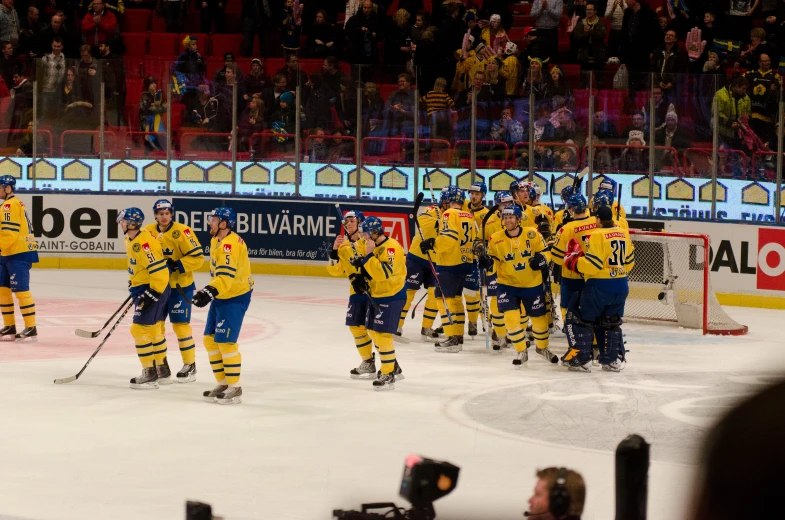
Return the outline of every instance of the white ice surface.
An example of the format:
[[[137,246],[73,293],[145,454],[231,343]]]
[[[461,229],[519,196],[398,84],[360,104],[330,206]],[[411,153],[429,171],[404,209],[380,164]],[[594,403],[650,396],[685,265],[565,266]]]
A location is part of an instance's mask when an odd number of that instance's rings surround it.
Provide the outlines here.
[[[702,337],[699,333],[660,326],[626,325],[630,362],[623,373],[572,374],[533,355],[528,368],[513,370],[510,351],[497,355],[485,350],[483,337],[467,342],[461,354],[440,354],[417,340],[421,313],[404,328],[412,343],[395,347],[406,377],[392,392],[373,392],[369,381],[351,381],[347,372],[360,361],[344,321],[347,281],[338,279],[256,276],[256,289],[247,319],[253,337],[241,336],[243,405],[223,407],[202,402],[201,392],[214,386],[203,348],[197,345],[198,382],[145,392],[130,390],[127,381],[141,371],[126,324],[120,327],[78,382],[55,386],[52,379],[75,374],[100,341],[75,337],[74,326],[97,329],[126,294],[124,272],[35,270],[31,289],[39,302],[40,342],[21,346],[0,342],[0,515],[37,519],[182,519],[185,499],[211,502],[214,512],[229,519],[329,519],[334,508],[357,509],[362,502],[393,501],[406,505],[397,495],[405,455],[412,453],[447,460],[461,467],[458,489],[435,504],[438,518],[520,518],[534,485],[536,468],[563,464],[582,472],[589,485],[585,519],[610,519],[614,510],[614,448],[628,433],[641,433],[652,445],[649,493],[649,519],[682,519],[690,495],[697,449],[708,425],[730,403],[785,369],[785,349],[778,331],[785,312],[729,307],[730,315],[751,328],[746,338]],[[87,317],[47,317],[62,306]],[[174,371],[181,366],[175,343],[170,341],[169,359]],[[562,336],[553,342],[560,355],[566,344]],[[205,310],[195,310],[195,321],[203,323]],[[197,286],[207,281],[200,273]]]

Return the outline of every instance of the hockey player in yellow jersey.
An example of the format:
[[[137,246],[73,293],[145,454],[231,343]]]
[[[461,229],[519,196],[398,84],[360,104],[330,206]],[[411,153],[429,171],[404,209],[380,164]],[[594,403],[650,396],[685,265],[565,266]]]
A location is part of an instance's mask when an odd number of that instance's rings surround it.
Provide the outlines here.
[[[477,321],[482,309],[482,305],[480,293],[480,274],[476,262],[472,265],[472,269],[466,276],[464,284],[464,295],[467,317],[467,334],[471,337],[477,336],[478,332]],[[468,188],[469,197],[466,201],[463,210],[471,213],[473,217],[475,234],[476,238],[480,239],[480,231],[483,220],[489,211],[484,204],[487,193],[487,187],[484,182],[479,181],[474,183]]]
[[[195,359],[195,344],[190,323],[192,314],[191,301],[195,289],[193,273],[204,264],[203,249],[194,233],[188,226],[174,221],[174,208],[170,200],[160,199],[153,204],[153,211],[156,222],[148,225],[144,228],[155,236],[161,245],[163,254],[170,271],[169,284],[171,290],[167,303],[167,314],[177,339],[184,367],[176,375],[177,382],[184,383],[195,381],[196,372]],[[169,366],[165,359],[164,366],[159,366],[159,384],[171,383]],[[174,289],[178,284],[186,296],[184,297]]]
[[[165,371],[167,347],[164,332],[164,323],[170,290],[169,285],[169,270],[159,242],[149,231],[143,228],[144,214],[139,208],[131,207],[120,212],[117,217],[117,221],[125,235],[125,247],[128,260],[129,288],[135,304],[135,309],[131,331],[136,347],[136,351],[143,368],[141,375],[130,380],[130,386],[134,389],[157,389],[159,377],[169,377]]]
[[[586,372],[591,371],[592,341],[596,334],[600,351],[599,362],[604,370],[620,372],[625,366],[625,352],[621,327],[625,303],[628,293],[628,273],[634,267],[635,259],[634,247],[627,230],[614,224],[611,207],[601,206],[597,212],[598,228],[589,233],[587,243],[583,246],[573,238],[568,245],[564,263],[566,269],[584,277],[586,281],[579,298],[572,301],[567,313],[566,329],[569,349],[562,359],[564,365],[572,370]]]
[[[482,267],[496,266],[498,282],[497,299],[499,311],[503,312],[508,335],[517,354],[513,362],[514,366],[519,367],[528,360],[527,344],[524,330],[521,324],[521,307],[532,320],[536,351],[550,360],[554,356],[548,348],[549,340],[548,319],[545,294],[543,286],[543,271],[548,265],[546,246],[540,234],[534,229],[520,227],[522,213],[519,206],[513,205],[502,210],[504,229],[491,236],[487,254],[480,257],[479,261]]]
[[[549,223],[553,223],[554,213],[550,208],[541,202],[542,189],[537,183],[531,182],[526,189],[527,195],[527,203],[524,209],[527,217],[526,221],[530,227],[537,227],[537,217],[543,215],[547,218]]]
[[[603,176],[599,184],[598,190],[608,190],[610,193],[610,197],[612,202],[611,207],[613,214],[614,220],[626,222],[626,212],[624,207],[620,204],[618,200],[615,200],[615,195],[618,191],[618,183],[609,177]]]
[[[528,203],[529,181],[521,179],[511,182],[509,191],[513,199],[514,204],[521,208],[522,215],[520,223],[521,227],[525,228],[528,227],[536,227],[533,221],[530,221],[526,209]]]
[[[560,193],[562,202],[564,206],[563,208],[555,212],[552,224],[552,233],[555,234],[559,231],[566,221],[570,221],[571,217],[566,205],[568,199],[575,191],[572,185],[570,185],[563,188]]]
[[[486,275],[487,291],[489,299],[489,307],[493,329],[492,340],[492,349],[498,352],[501,348],[510,346],[507,336],[507,330],[504,321],[504,314],[499,311],[497,303],[497,273],[494,266]],[[485,248],[487,251],[487,243],[493,234],[503,229],[502,223],[500,215],[504,208],[513,205],[513,200],[511,194],[507,191],[498,191],[494,196],[494,204],[499,208],[488,219],[485,228]]]
[[[366,320],[372,309],[369,296],[370,290],[369,277],[363,266],[359,268],[351,264],[353,260],[364,257],[367,247],[365,239],[360,236],[359,228],[365,217],[361,211],[352,210],[342,215],[345,234],[336,237],[330,255],[330,260],[327,270],[333,276],[347,276],[350,281],[350,293],[345,322],[353,336],[356,348],[362,360],[361,364],[356,368],[350,370],[350,378],[355,379],[375,379],[377,374],[373,349],[373,342],[366,327]],[[403,379],[403,375],[396,361],[395,370],[397,379]]]
[[[605,206],[609,208],[613,208],[613,193],[605,189],[599,189],[592,199],[592,206],[591,211],[592,215],[596,215],[599,208]],[[616,224],[621,227],[628,230],[629,228],[629,224],[625,218],[616,218],[621,213],[614,213],[612,210],[613,219]]]
[[[396,331],[400,313],[406,301],[406,259],[402,246],[394,239],[385,235],[382,222],[378,217],[372,216],[366,218],[360,225],[360,231],[366,243],[365,255],[351,260],[352,265],[366,273],[370,295],[373,301],[367,314],[365,326],[379,351],[381,369],[373,383],[374,390],[391,390],[395,388],[397,366],[396,357],[393,341],[393,335]]]
[[[571,219],[559,229],[556,235],[556,239],[551,251],[553,263],[553,278],[555,283],[560,281],[560,305],[563,319],[566,325],[566,313],[571,301],[577,297],[584,285],[584,280],[580,275],[568,270],[562,269],[568,245],[573,238],[583,246],[587,243],[589,234],[597,227],[596,219],[589,215],[587,202],[584,196],[580,194],[573,194],[567,200],[567,208],[571,215]]]
[[[203,392],[205,402],[224,404],[237,404],[242,402],[242,389],[240,383],[242,356],[239,350],[238,341],[244,317],[250,303],[253,289],[253,282],[247,246],[242,238],[234,232],[237,220],[236,212],[230,207],[218,207],[211,212],[208,223],[211,237],[210,252],[210,268],[211,280],[204,288],[194,294],[193,304],[201,308],[210,304],[203,340],[217,384],[212,390]]]
[[[421,239],[420,234],[416,232],[406,257],[407,282],[406,293],[406,301],[398,322],[397,334],[400,335],[409,310],[416,294],[420,287],[424,287],[427,292],[421,327],[421,338],[425,341],[434,341],[438,339],[438,333],[434,332],[433,325],[438,311],[437,300],[435,294],[435,278],[427,255],[420,250]],[[424,212],[417,216],[417,225],[422,232],[425,239],[434,238],[438,235],[441,212],[439,206],[431,205]],[[435,256],[432,252],[431,257],[436,261]]]
[[[462,295],[465,278],[472,270],[474,262],[473,243],[475,239],[474,220],[472,214],[462,210],[466,194],[456,186],[449,186],[442,194],[442,200],[449,203],[449,208],[443,213],[439,235],[435,238],[428,239],[421,242],[420,247],[423,252],[435,250],[438,256],[438,274],[439,284],[436,291],[437,301],[446,338],[436,343],[435,348],[436,352],[459,352],[462,347],[465,319]],[[440,299],[443,294],[444,300]]]
[[[3,317],[3,327],[0,331],[0,341],[34,342],[38,339],[35,314],[35,303],[29,287],[31,265],[38,262],[38,246],[23,203],[15,196],[16,179],[10,175],[2,175],[0,179],[0,188],[3,196],[2,219],[0,223],[0,305]],[[16,297],[24,322],[24,329],[17,333],[15,322],[13,295]]]

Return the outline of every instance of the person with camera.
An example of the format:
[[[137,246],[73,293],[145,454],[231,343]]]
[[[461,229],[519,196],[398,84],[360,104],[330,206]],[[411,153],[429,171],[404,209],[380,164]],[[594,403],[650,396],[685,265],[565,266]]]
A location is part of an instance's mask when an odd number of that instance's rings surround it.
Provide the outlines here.
[[[528,501],[529,507],[523,516],[535,520],[580,520],[584,507],[586,492],[586,487],[582,475],[575,471],[562,467],[550,467],[536,471],[537,480],[533,494]]]

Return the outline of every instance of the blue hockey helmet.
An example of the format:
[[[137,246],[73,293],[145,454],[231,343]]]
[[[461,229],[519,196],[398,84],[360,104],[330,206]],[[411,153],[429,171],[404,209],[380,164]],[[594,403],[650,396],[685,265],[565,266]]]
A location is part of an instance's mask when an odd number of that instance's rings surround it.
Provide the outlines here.
[[[514,216],[518,219],[522,219],[522,210],[520,206],[513,204],[513,205],[505,207],[502,211],[501,215],[503,219],[506,216]]]
[[[588,206],[587,199],[581,194],[577,193],[572,195],[568,198],[566,202],[566,206],[574,213],[581,213],[585,212]]]
[[[523,187],[524,183],[528,182],[524,180],[514,180],[510,185],[509,192],[514,195],[515,192]]]
[[[222,206],[214,209],[209,216],[214,216],[219,218],[219,219],[227,222],[228,228],[232,229],[236,226],[237,216],[235,210],[229,207]]]
[[[514,202],[513,198],[509,191],[497,191],[494,196],[494,205],[500,205],[503,203],[510,203]]]
[[[527,196],[528,194],[529,201],[533,201],[538,200],[542,192],[542,191],[539,185],[535,183],[530,183],[525,186]]]
[[[376,232],[382,235],[384,228],[383,223],[379,217],[373,216],[369,216],[361,223],[360,227],[360,231],[364,233],[369,233]]]
[[[569,197],[575,193],[574,187],[571,185],[569,185],[561,189],[561,197],[564,202],[566,202],[569,198]]]
[[[134,207],[130,207],[119,212],[116,219],[117,223],[123,220],[130,224],[134,224],[138,227],[141,227],[144,221],[144,214],[141,209]]]
[[[617,185],[616,181],[607,177],[603,176],[601,181],[599,185],[599,190],[609,190],[612,194],[615,193]]]
[[[4,187],[5,186],[9,186],[13,189],[15,189],[16,185],[16,179],[14,176],[10,175],[4,175],[0,176],[0,186]]]
[[[356,218],[358,222],[358,224],[363,222],[366,218],[362,212],[358,210],[350,210],[345,213],[343,217],[344,221],[349,218]]]
[[[487,186],[484,182],[480,181],[479,181],[472,183],[472,184],[468,189],[468,191],[473,192],[479,192],[483,194],[483,195],[487,194]]]
[[[174,207],[171,201],[167,199],[159,199],[154,203],[153,207],[153,211],[154,215],[160,210],[169,210],[174,215]]]
[[[610,207],[613,203],[613,198],[612,193],[608,190],[604,189],[600,189],[593,197],[592,205],[595,209],[601,207],[605,206]]]
[[[447,204],[445,203],[449,202],[448,197],[448,191],[449,187],[446,187],[441,189],[439,200],[439,204],[442,205]]]
[[[466,199],[464,191],[457,186],[453,185],[448,186],[446,194],[444,196],[448,202],[453,203],[463,204]]]

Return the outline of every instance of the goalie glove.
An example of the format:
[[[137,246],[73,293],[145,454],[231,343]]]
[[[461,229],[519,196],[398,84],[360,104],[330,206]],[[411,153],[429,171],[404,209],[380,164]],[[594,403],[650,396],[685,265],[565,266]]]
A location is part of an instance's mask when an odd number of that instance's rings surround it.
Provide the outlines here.
[[[352,274],[349,278],[351,285],[353,289],[356,294],[365,294],[369,293],[370,289],[369,285],[368,280],[364,275],[360,274]]]
[[[218,294],[218,290],[214,286],[207,285],[201,290],[194,294],[192,304],[200,308],[204,307],[212,301],[213,301]]]
[[[564,258],[564,266],[569,270],[579,274],[581,274],[577,267],[578,261],[584,254],[579,243],[575,239],[571,239],[568,245]]]

